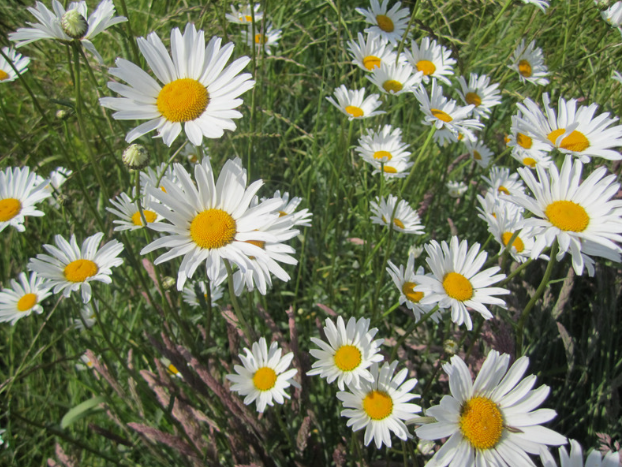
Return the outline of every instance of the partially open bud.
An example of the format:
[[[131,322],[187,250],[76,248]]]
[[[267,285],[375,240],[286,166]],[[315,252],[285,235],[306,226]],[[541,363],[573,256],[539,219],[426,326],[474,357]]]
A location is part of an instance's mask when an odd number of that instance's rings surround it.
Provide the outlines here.
[[[60,109],[62,110],[58,110],[55,115],[57,119],[62,120],[66,120],[69,116],[69,112],[66,110]]]
[[[142,145],[136,144],[132,144],[125,150],[123,154],[122,159],[124,163],[129,169],[134,170],[138,170],[146,166],[148,159],[149,155],[146,149]]]
[[[177,282],[175,278],[168,276],[167,276],[163,278],[162,282],[162,286],[163,286],[165,290],[168,290],[175,286],[176,282]]]
[[[73,39],[80,39],[85,36],[88,30],[88,24],[86,19],[81,15],[77,9],[71,9],[64,14],[61,19],[61,25],[63,30],[67,35]]]
[[[447,339],[443,344],[443,346],[444,350],[447,355],[454,355],[457,353],[458,349],[458,343],[451,339]]]

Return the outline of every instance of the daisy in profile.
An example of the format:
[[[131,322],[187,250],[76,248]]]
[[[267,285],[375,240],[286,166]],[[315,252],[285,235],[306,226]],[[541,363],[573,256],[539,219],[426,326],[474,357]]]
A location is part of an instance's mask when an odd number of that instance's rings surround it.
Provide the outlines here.
[[[509,294],[509,290],[490,286],[505,278],[505,274],[497,274],[499,267],[493,267],[480,272],[488,256],[485,251],[480,252],[480,246],[477,242],[469,249],[466,239],[460,242],[457,237],[453,236],[449,245],[444,241],[440,244],[434,240],[424,246],[428,254],[427,262],[433,276],[414,275],[413,281],[419,284],[414,290],[418,292],[423,292],[424,296],[421,300],[422,305],[438,303],[440,309],[451,308],[451,317],[453,322],[459,325],[465,324],[468,330],[472,330],[472,321],[467,307],[479,312],[486,320],[494,317],[486,305],[497,305],[505,308],[505,301],[494,296]]]
[[[506,139],[506,145],[512,148],[512,156],[524,165],[533,169],[538,165],[545,167],[553,163],[548,153],[551,149],[549,144],[545,143],[537,138],[528,130],[524,128],[521,111],[518,115],[512,116],[512,121],[511,132]]]
[[[599,167],[586,179],[580,184],[583,164],[567,154],[560,173],[553,164],[547,169],[536,167],[538,181],[529,169],[518,169],[519,173],[533,194],[533,198],[524,194],[513,195],[511,201],[523,207],[532,213],[533,217],[525,219],[525,226],[535,228],[536,241],[532,249],[531,258],[537,258],[545,247],[550,247],[555,239],[559,246],[558,261],[569,251],[572,257],[572,264],[578,276],[582,274],[584,267],[582,252],[582,241],[589,241],[621,254],[622,249],[616,242],[622,242],[622,201],[612,199],[620,188],[620,184],[615,182],[617,176],[613,174],[607,175],[606,167]]]
[[[189,305],[194,308],[201,308],[201,303],[196,292],[198,287],[199,294],[203,295],[205,301],[211,298],[211,306],[214,307],[218,306],[217,301],[223,297],[223,290],[221,285],[227,278],[226,274],[221,274],[221,276],[214,281],[209,281],[209,296],[208,293],[208,286],[205,281],[197,280],[186,284],[183,290],[183,300]]]
[[[235,365],[234,369],[237,374],[229,374],[225,377],[232,382],[231,390],[245,397],[244,402],[245,406],[256,400],[257,411],[262,414],[267,406],[273,406],[273,400],[282,405],[285,398],[291,398],[285,391],[290,385],[299,386],[293,379],[298,369],[287,370],[295,355],[291,352],[283,356],[277,342],[273,342],[268,350],[265,338],[261,337],[258,342],[253,343],[252,351],[245,347],[246,356],[238,355],[243,365]]]
[[[365,21],[373,26],[366,28],[364,32],[376,34],[392,44],[397,45],[402,38],[406,30],[408,24],[410,13],[409,8],[401,8],[401,2],[397,1],[389,11],[388,4],[389,0],[383,0],[381,5],[378,0],[371,0],[370,9],[356,8],[356,11],[365,17]]]
[[[365,99],[365,88],[358,90],[349,90],[342,84],[339,88],[335,89],[334,94],[337,100],[337,103],[331,96],[327,97],[328,101],[343,113],[348,116],[349,120],[362,118],[366,118],[386,113],[384,111],[376,110],[381,104],[378,94],[373,94]]]
[[[524,186],[517,173],[510,173],[510,169],[503,167],[492,167],[488,177],[482,176],[483,178],[489,186],[488,191],[497,197],[502,197],[512,195],[519,195],[524,193]]]
[[[275,208],[279,215],[279,223],[290,223],[291,226],[298,226],[311,227],[311,219],[312,215],[307,208],[297,211],[296,210],[302,201],[302,198],[298,197],[292,197],[291,200],[288,191],[281,194],[280,190],[276,190],[272,199],[276,199],[280,201],[281,204]],[[268,198],[262,198],[263,201]]]
[[[10,288],[3,289],[0,293],[0,322],[10,322],[12,326],[20,319],[29,316],[33,311],[39,315],[44,311],[41,302],[50,295],[51,284],[40,277],[33,271],[29,278],[23,272],[18,275],[19,284],[14,278],[10,282]]]
[[[591,450],[584,461],[583,451],[581,445],[575,440],[569,440],[570,448],[569,454],[565,446],[560,446],[559,451],[560,467],[618,467],[622,464],[620,455],[622,453],[610,451],[604,454],[595,449]],[[544,467],[558,467],[558,465],[553,457],[548,450],[544,450],[541,455],[542,463]]]
[[[156,170],[148,166],[144,171],[140,171],[140,182],[142,195],[146,197],[148,187],[156,188],[166,192],[166,190],[163,185],[163,180],[166,179],[173,183],[178,184],[178,181],[173,171],[172,167],[163,162]]]
[[[152,203],[149,197],[144,197],[140,202],[140,210],[136,197],[136,189],[132,190],[132,198],[125,193],[121,193],[118,197],[109,200],[113,207],[106,207],[106,210],[119,218],[114,220],[112,223],[118,226],[114,228],[114,231],[136,230],[145,227],[145,222],[148,224],[161,221],[162,217],[157,214],[149,207]]]
[[[80,311],[81,317],[73,320],[75,329],[80,331],[92,328],[95,324],[97,322],[96,315],[99,309],[99,302],[95,299],[85,304],[84,303]]]
[[[328,342],[312,337],[311,341],[320,349],[311,349],[310,354],[318,360],[313,363],[312,368],[306,375],[318,375],[322,378],[326,378],[328,383],[332,383],[336,380],[340,390],[344,390],[345,385],[356,387],[360,387],[362,380],[373,382],[373,377],[368,369],[372,364],[380,362],[385,358],[379,353],[384,339],[373,339],[379,329],[375,328],[369,329],[370,319],[361,318],[357,321],[353,316],[349,319],[347,325],[341,316],[338,316],[336,324],[328,317],[325,322],[324,333]]]
[[[124,245],[114,239],[98,248],[104,233],[98,233],[85,239],[80,249],[78,245],[74,234],[68,243],[61,235],[55,235],[55,246],[51,245],[42,246],[51,255],[39,254],[29,262],[28,269],[35,272],[41,277],[49,280],[55,294],[63,291],[63,295],[67,297],[72,293],[80,290],[84,304],[91,300],[91,281],[98,281],[108,284],[112,283],[111,277],[112,272],[111,268],[119,266],[123,263],[123,259],[119,257]]]
[[[472,160],[473,160],[481,167],[485,169],[490,165],[491,159],[494,153],[481,141],[473,142],[469,140],[465,140],[465,144]]]
[[[365,135],[361,136],[358,141],[359,145],[355,149],[359,156],[377,170],[382,170],[383,166],[386,174],[391,175],[390,167],[395,169],[395,173],[403,173],[414,164],[409,162],[411,154],[408,150],[409,145],[403,142],[400,128],[394,128],[390,125],[386,125],[378,130],[369,129]],[[404,168],[400,170],[394,165],[398,161],[405,161]]]
[[[195,164],[201,161],[204,157],[208,157],[209,153],[207,148],[200,146],[196,146],[188,142],[184,148],[181,153],[182,157],[185,157],[187,161],[191,164]]]
[[[396,95],[407,93],[411,93],[421,82],[422,73],[414,71],[412,67],[407,63],[386,63],[381,63],[380,67],[374,69],[367,77],[371,82],[377,86],[380,91],[387,94]]]
[[[170,376],[173,376],[180,379],[184,379],[181,373],[175,365],[173,365],[171,361],[167,358],[161,357],[160,361],[165,368],[166,368],[167,372]]]
[[[48,203],[53,206],[57,208],[59,207],[59,203],[56,199],[55,193],[60,193],[60,187],[66,182],[67,178],[72,175],[73,171],[62,167],[58,167],[51,172],[50,171],[48,183],[45,186],[45,190],[50,193],[50,197],[48,199]],[[40,180],[43,181],[42,177]]]
[[[0,172],[0,232],[10,225],[20,232],[24,232],[25,228],[23,224],[26,216],[42,217],[45,214],[35,208],[35,204],[49,197],[50,193],[44,189],[49,181],[41,179],[27,167],[19,168],[10,168],[10,167]]]
[[[417,383],[416,379],[406,380],[408,373],[406,367],[394,375],[398,362],[394,361],[390,365],[387,361],[380,368],[377,362],[371,366],[370,370],[373,377],[372,381],[362,380],[359,387],[348,385],[348,391],[337,392],[337,398],[342,402],[345,409],[341,412],[341,416],[348,418],[347,426],[352,428],[355,432],[365,428],[364,442],[367,447],[373,439],[377,448],[381,448],[383,444],[388,447],[392,447],[391,436],[391,431],[400,439],[404,441],[412,437],[403,421],[412,418],[413,414],[421,412],[421,406],[408,402],[421,396],[411,393]]]
[[[611,26],[616,27],[622,34],[622,1],[618,1],[606,10],[601,12],[602,19],[611,25]]]
[[[532,249],[534,244],[534,228],[524,227],[524,220],[521,212],[515,209],[510,208],[511,203],[502,203],[501,208],[497,210],[494,216],[488,214],[484,218],[488,224],[488,230],[500,246],[499,255],[507,248],[509,253],[515,261],[522,263],[526,261],[530,258]],[[509,241],[512,241],[511,246],[508,248]],[[515,234],[518,235],[512,240]]]
[[[271,55],[271,47],[276,47],[282,34],[282,30],[274,28],[272,24],[268,22],[265,31],[261,32],[257,26],[257,28],[253,37],[251,26],[250,25],[247,31],[241,31],[242,39],[249,47],[254,45],[257,51],[263,50],[267,55]]]
[[[389,260],[387,269],[386,269],[400,293],[399,304],[404,304],[414,313],[416,323],[423,316],[430,311],[436,306],[432,304],[424,305],[420,303],[424,296],[424,292],[415,292],[414,289],[418,284],[414,280],[414,275],[425,275],[425,269],[421,266],[415,271],[415,257],[414,253],[409,253],[407,264],[405,268],[402,264],[398,267]],[[441,314],[437,311],[430,316],[435,322],[439,322],[441,318]]]
[[[246,25],[251,24],[253,20],[253,16],[256,23],[259,23],[263,18],[263,12],[260,11],[261,5],[257,3],[250,5],[243,5],[239,4],[237,9],[234,5],[230,5],[231,13],[225,14],[225,17],[230,23]]]
[[[546,77],[549,73],[544,61],[542,49],[535,47],[535,40],[531,42],[528,46],[525,46],[525,41],[523,38],[511,58],[512,64],[508,67],[517,72],[522,83],[529,82],[537,85],[544,86],[550,82]]]
[[[378,35],[374,33],[368,33],[365,37],[362,33],[358,33],[358,43],[355,41],[347,41],[348,49],[353,60],[351,63],[368,72],[380,67],[382,63],[395,63],[396,59],[396,54],[393,50],[393,46],[384,40]]]
[[[448,195],[453,198],[458,198],[462,196],[468,190],[468,186],[463,182],[450,181],[445,185],[448,191]]]
[[[18,74],[15,72],[14,67],[18,72],[21,75],[28,71],[28,66],[31,58],[23,56],[15,51],[13,48],[3,47],[2,51],[10,61],[10,63],[6,60],[4,56],[0,55],[0,83],[8,83],[18,79]]]
[[[27,23],[33,28],[20,28],[15,32],[9,34],[9,40],[17,42],[16,48],[41,39],[53,39],[65,42],[76,40],[80,41],[84,48],[94,55],[102,65],[103,59],[91,41],[96,35],[116,24],[128,21],[124,16],[115,17],[115,8],[112,0],[103,0],[94,12],[86,19],[88,12],[86,1],[72,2],[67,11],[58,0],[52,0],[53,13],[42,3],[37,1],[36,8],[29,7],[28,11],[40,22],[36,23]]]
[[[126,82],[130,86],[115,82],[109,82],[108,87],[123,97],[105,97],[100,99],[101,106],[117,111],[112,116],[118,120],[149,120],[128,132],[126,142],[131,142],[155,129],[169,148],[183,129],[190,142],[196,146],[201,145],[203,138],[220,138],[226,130],[236,130],[234,120],[243,115],[235,109],[243,103],[239,96],[255,85],[249,73],[239,74],[249,61],[249,57],[241,57],[225,68],[235,46],[230,43],[221,48],[221,38],[213,37],[205,47],[204,32],[189,23],[182,34],[178,28],[171,30],[171,41],[172,59],[158,35],[154,33],[137,39],[138,45],[147,62],[160,83],[133,63],[121,58],[116,59],[117,68],[109,69],[110,74]]]
[[[429,464],[441,467],[452,465],[482,466],[487,465],[535,465],[527,454],[538,455],[549,445],[558,446],[566,443],[566,438],[556,432],[540,425],[556,417],[556,412],[551,409],[537,409],[551,389],[544,385],[532,390],[537,378],[532,375],[523,378],[529,363],[528,357],[521,357],[508,369],[511,356],[492,350],[488,355],[474,383],[469,368],[459,356],[453,356],[450,363],[442,367],[449,377],[450,395],[444,396],[439,404],[426,410],[425,416],[414,419],[415,423],[424,423],[415,430],[420,439],[434,440],[450,437],[436,453]]]
[[[397,196],[389,195],[388,198],[380,197],[376,197],[376,201],[370,201],[370,207],[373,215],[371,216],[372,223],[392,228],[399,232],[420,235],[424,233],[424,227],[421,223],[418,213],[410,207],[406,200],[398,200]]]
[[[478,217],[487,223],[491,222],[490,218],[494,219],[501,215],[509,217],[514,217],[515,213],[523,214],[524,210],[523,208],[511,202],[509,198],[506,197],[502,198],[496,196],[491,192],[487,192],[485,196],[477,195],[477,199],[480,205],[477,209],[479,212]]]
[[[425,84],[429,83],[431,79],[435,78],[443,82],[448,85],[452,85],[448,77],[454,75],[453,66],[457,61],[451,57],[451,51],[445,47],[438,44],[435,40],[431,40],[428,36],[422,39],[420,44],[413,40],[411,43],[411,50],[405,50],[405,55],[407,60],[415,70],[422,73],[422,79]]]
[[[75,364],[75,366],[76,370],[80,371],[84,371],[88,369],[92,369],[94,368],[94,364],[87,354],[87,352],[85,352],[80,358],[80,363]]]
[[[216,182],[209,158],[204,158],[201,163],[194,165],[194,180],[181,164],[174,164],[174,172],[179,181],[177,185],[167,178],[162,179],[163,190],[152,187],[147,187],[147,193],[155,198],[160,203],[153,203],[150,208],[169,222],[150,223],[148,227],[164,234],[141,250],[143,255],[160,248],[168,248],[167,252],[156,259],[155,265],[183,256],[177,279],[177,288],[181,291],[187,279],[192,277],[199,265],[205,264],[208,276],[212,281],[219,277],[225,260],[235,264],[243,272],[255,267],[256,261],[269,266],[269,257],[264,249],[251,242],[271,242],[276,240],[273,234],[262,231],[263,227],[274,221],[278,216],[273,210],[281,203],[277,200],[267,200],[250,209],[250,203],[263,183],[260,179],[247,186],[247,175],[239,158],[228,160],[224,165]]]
[[[497,83],[490,85],[490,78],[485,75],[480,76],[471,72],[468,84],[465,78],[461,76],[458,79],[461,89],[457,91],[465,105],[473,105],[472,116],[483,119],[488,119],[490,115],[492,107],[501,104],[501,97]]]
[[[544,14],[549,6],[549,0],[522,0],[523,3],[529,5],[527,4],[531,4],[537,6]]]

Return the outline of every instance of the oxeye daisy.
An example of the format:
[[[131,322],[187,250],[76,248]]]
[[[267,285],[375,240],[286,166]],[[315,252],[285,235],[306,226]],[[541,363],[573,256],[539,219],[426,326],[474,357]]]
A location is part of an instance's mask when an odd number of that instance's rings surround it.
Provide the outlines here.
[[[225,377],[232,382],[231,390],[245,397],[244,404],[249,404],[256,400],[257,412],[263,413],[267,405],[273,406],[273,400],[282,405],[285,398],[291,398],[285,391],[290,385],[299,386],[293,379],[298,369],[287,370],[295,355],[291,352],[283,356],[277,342],[273,342],[268,350],[265,338],[261,337],[258,342],[253,343],[252,351],[245,347],[246,356],[238,355],[244,366],[237,365],[233,366],[237,374],[229,374]]]
[[[398,95],[413,92],[414,88],[421,83],[422,72],[415,72],[411,66],[407,63],[386,63],[381,63],[380,67],[374,69],[367,77],[370,81],[378,87],[381,92],[393,95]]]
[[[281,195],[280,190],[276,190],[272,199],[279,200],[281,204],[275,208],[279,215],[278,223],[287,223],[291,226],[301,226],[310,227],[312,214],[306,208],[296,212],[296,210],[302,201],[302,198],[298,197],[294,197],[290,198],[289,192],[285,192]],[[263,201],[268,198],[262,198]]]
[[[149,224],[149,228],[165,234],[142,249],[141,254],[145,254],[160,248],[166,248],[170,250],[155,260],[156,265],[180,256],[184,257],[178,272],[177,288],[181,291],[187,278],[191,278],[199,265],[205,263],[209,279],[214,280],[220,275],[223,260],[236,264],[243,273],[258,263],[251,261],[250,257],[269,266],[269,255],[255,243],[276,241],[274,235],[260,230],[279,217],[273,212],[276,205],[280,204],[278,200],[267,200],[257,206],[249,208],[252,199],[263,184],[259,179],[247,187],[247,175],[239,158],[227,161],[223,167],[216,183],[209,158],[205,157],[199,164],[194,165],[194,181],[183,166],[175,163],[174,172],[179,181],[175,184],[167,178],[162,178],[163,190],[152,187],[147,188],[147,192],[161,203],[151,204],[151,209],[168,221]]]
[[[362,33],[358,33],[358,43],[355,41],[348,41],[348,47],[350,55],[353,59],[351,63],[358,66],[365,71],[371,71],[379,67],[383,63],[394,63],[396,60],[396,54],[393,50],[393,46],[389,43],[385,41],[378,35],[374,33],[368,33],[366,37]]]
[[[114,207],[106,207],[106,210],[120,218],[113,221],[117,226],[113,231],[120,231],[141,229],[145,226],[145,222],[150,223],[159,222],[162,218],[155,213],[150,207],[151,202],[148,197],[141,199],[142,216],[137,202],[135,189],[132,190],[132,198],[125,193],[121,193],[116,199],[109,200]]]
[[[415,292],[414,289],[418,284],[414,280],[414,275],[425,275],[425,270],[421,266],[415,271],[415,257],[414,253],[409,253],[407,264],[405,268],[402,264],[398,267],[389,260],[387,269],[386,269],[400,293],[399,304],[405,304],[412,311],[415,317],[415,321],[419,321],[421,317],[432,310],[436,306],[431,304],[426,305],[420,304],[421,300],[424,296],[424,292]],[[441,318],[440,312],[435,312],[430,317],[437,323]]]
[[[530,257],[537,258],[544,248],[551,245],[556,238],[559,246],[557,259],[561,259],[566,252],[570,251],[575,272],[580,276],[583,271],[582,241],[590,241],[618,253],[622,253],[622,248],[614,242],[622,242],[622,200],[612,200],[620,188],[620,184],[615,182],[617,176],[613,174],[607,175],[606,167],[600,167],[593,172],[580,184],[583,164],[567,154],[560,173],[554,165],[546,169],[536,167],[538,181],[528,169],[518,169],[519,173],[533,194],[533,198],[524,194],[518,194],[511,197],[511,201],[530,211],[534,216],[525,220],[525,225],[534,228],[537,237]]]
[[[58,167],[51,172],[50,171],[48,183],[45,186],[45,190],[49,192],[51,196],[47,199],[49,204],[58,208],[59,204],[55,198],[55,192],[60,192],[60,187],[64,184],[68,177],[72,175],[73,171],[62,167]],[[43,178],[40,178],[40,181],[43,181]]]
[[[111,274],[111,268],[119,266],[123,263],[123,259],[118,257],[124,245],[114,239],[98,248],[104,234],[98,233],[85,239],[80,249],[73,234],[68,242],[60,235],[55,235],[55,241],[56,247],[51,245],[42,246],[51,255],[39,254],[29,262],[28,269],[36,272],[40,276],[49,280],[55,294],[63,290],[63,294],[66,298],[73,292],[81,291],[81,295],[84,303],[89,302],[91,297],[91,281],[98,281],[108,284],[112,283]]]
[[[550,150],[550,145],[541,141],[528,130],[524,126],[521,111],[516,116],[512,116],[512,123],[511,132],[506,139],[506,145],[512,148],[512,156],[526,167],[535,168],[537,164],[545,167],[553,163],[548,153]]]
[[[531,4],[537,6],[542,12],[546,12],[546,10],[549,6],[549,0],[523,0],[521,1],[525,4]]]
[[[512,203],[503,203],[501,209],[497,210],[495,216],[489,215],[484,217],[488,224],[488,229],[500,246],[499,254],[505,249],[512,239],[511,247],[507,250],[514,260],[521,263],[526,261],[531,255],[531,250],[534,244],[534,229],[529,227],[524,227],[524,221],[521,211],[507,207]],[[518,235],[512,240],[514,233]]]
[[[165,192],[167,192],[163,185],[163,180],[166,179],[175,184],[179,184],[171,166],[167,166],[167,163],[163,163],[155,170],[148,166],[145,170],[140,172],[140,178],[141,192],[143,196],[147,196],[147,189],[150,187],[157,188]]]
[[[515,213],[521,213],[525,210],[516,204],[512,203],[508,197],[500,198],[491,192],[487,192],[485,196],[477,195],[478,201],[481,207],[476,208],[479,212],[478,217],[488,223],[489,221],[489,217],[495,218],[503,213],[508,217],[513,217]]]
[[[74,324],[74,328],[77,330],[83,330],[88,329],[94,326],[97,321],[96,314],[99,309],[99,302],[95,299],[87,303],[83,304],[80,313],[81,317],[73,320]]]
[[[622,34],[622,1],[618,1],[606,10],[601,12],[602,19],[611,25],[611,26],[616,27]]]
[[[570,454],[563,445],[559,449],[560,467],[620,467],[621,463],[621,452],[608,452],[603,455],[597,450],[591,450],[584,461],[583,453],[581,445],[575,440],[569,440],[570,446]],[[541,455],[542,463],[544,467],[557,467],[558,465],[553,457],[547,449]]]
[[[380,369],[378,363],[374,363],[370,369],[373,379],[372,381],[361,380],[360,387],[349,385],[348,390],[337,393],[337,398],[342,402],[345,409],[341,412],[342,416],[348,418],[347,426],[352,428],[355,432],[365,428],[364,442],[367,447],[373,439],[377,448],[381,448],[383,444],[388,447],[392,447],[391,436],[391,431],[400,439],[404,441],[412,437],[403,421],[410,418],[414,414],[421,411],[421,406],[408,402],[421,396],[411,393],[417,382],[415,378],[406,380],[409,371],[405,368],[393,375],[399,362],[395,361],[390,364],[386,361]]]
[[[366,118],[377,115],[384,114],[384,111],[376,110],[381,104],[378,94],[373,94],[365,98],[365,88],[358,90],[349,90],[343,84],[339,88],[335,89],[334,94],[338,102],[329,96],[325,98],[343,113],[348,116],[349,120],[362,118]]]
[[[66,42],[74,40],[79,40],[85,48],[96,57],[99,62],[103,65],[103,59],[92,43],[91,39],[113,25],[127,21],[124,16],[114,17],[115,9],[113,0],[103,0],[87,21],[88,9],[85,1],[72,2],[67,11],[58,0],[52,0],[53,13],[43,3],[37,2],[35,8],[29,6],[28,11],[40,22],[36,23],[28,23],[33,28],[21,28],[9,35],[9,40],[17,42],[16,47],[20,47],[40,39],[54,39]]]
[[[166,369],[168,374],[172,376],[176,377],[180,379],[184,379],[181,373],[176,366],[172,364],[170,360],[166,358],[160,358],[160,361],[162,364]]]
[[[523,38],[511,58],[512,64],[508,67],[517,72],[522,83],[527,81],[533,84],[544,86],[550,82],[546,77],[549,73],[544,61],[542,49],[535,47],[535,40],[531,42],[528,46],[525,46],[525,41]]]
[[[344,391],[344,385],[359,387],[362,380],[373,381],[373,377],[368,368],[374,363],[381,362],[384,358],[379,352],[384,339],[373,339],[379,329],[375,328],[369,329],[370,319],[360,318],[358,321],[352,316],[346,325],[343,319],[340,315],[335,323],[327,318],[325,322],[324,333],[328,342],[312,337],[311,341],[320,348],[310,350],[310,354],[318,360],[312,364],[312,369],[306,375],[318,375],[331,383],[336,380],[340,390]]]
[[[254,36],[250,25],[247,31],[241,31],[242,39],[249,47],[254,46],[258,51],[263,49],[267,55],[271,55],[271,47],[276,47],[282,34],[282,30],[274,28],[272,24],[268,23],[264,32],[262,32],[257,25]]]
[[[50,295],[51,284],[40,277],[33,271],[28,278],[23,272],[18,275],[19,284],[14,278],[10,282],[10,288],[3,289],[0,293],[0,322],[10,322],[12,326],[20,319],[29,316],[33,311],[39,315],[44,311],[41,302]]]
[[[490,286],[505,278],[505,274],[496,274],[501,268],[495,267],[480,271],[487,258],[486,251],[480,252],[480,246],[477,242],[469,249],[466,239],[460,242],[455,235],[451,240],[449,245],[444,241],[440,245],[434,240],[424,246],[428,254],[427,262],[433,276],[414,276],[413,280],[419,284],[414,290],[425,294],[421,300],[422,304],[438,304],[440,309],[451,308],[451,317],[453,322],[459,325],[464,323],[468,330],[472,330],[472,321],[467,307],[479,312],[486,320],[494,317],[485,305],[497,305],[505,308],[505,302],[493,295],[500,295],[509,294],[509,290]]]
[[[401,40],[407,28],[410,12],[408,8],[401,8],[401,2],[397,1],[389,11],[388,4],[389,0],[383,0],[381,5],[377,0],[371,0],[370,9],[356,8],[356,11],[365,17],[365,21],[373,26],[364,30],[368,33],[375,33],[395,46]]]
[[[87,354],[87,352],[85,352],[80,358],[81,363],[74,364],[77,371],[84,371],[88,369],[92,369],[94,368],[94,364]]]
[[[26,216],[31,216],[40,217],[45,214],[41,211],[35,209],[35,204],[50,196],[50,194],[45,188],[49,180],[44,180],[39,177],[27,167],[21,168],[8,168],[0,172],[0,232],[10,225],[20,232],[24,232],[25,228],[23,224]]]
[[[490,78],[485,75],[478,76],[477,74],[471,72],[468,84],[463,76],[459,76],[458,80],[462,89],[457,91],[463,101],[467,105],[473,105],[472,114],[474,117],[486,119],[490,116],[491,108],[501,103],[501,96],[498,90],[499,85],[497,83],[490,85]]]
[[[251,24],[253,20],[253,16],[256,23],[260,22],[263,18],[263,12],[260,11],[261,5],[257,3],[250,5],[243,5],[239,4],[237,9],[234,5],[230,5],[231,13],[225,14],[225,18],[230,22],[236,24],[242,24],[244,25]]]
[[[406,149],[410,146],[403,142],[401,136],[401,130],[398,128],[393,129],[392,125],[386,125],[377,131],[370,129],[367,133],[359,138],[359,145],[354,149],[363,159],[370,164],[378,171],[383,170],[386,178],[393,175],[402,176],[406,175],[405,171],[413,165],[409,160],[411,153]],[[403,162],[403,164],[396,165],[397,162]]]
[[[183,300],[189,305],[194,308],[201,308],[201,303],[196,293],[197,287],[199,288],[199,293],[203,295],[205,301],[211,299],[210,303],[213,308],[217,306],[217,301],[223,297],[223,291],[221,284],[226,280],[227,276],[224,273],[214,281],[209,281],[209,296],[208,293],[208,286],[205,281],[199,280],[190,282],[186,284],[183,290]]]
[[[465,144],[469,153],[471,157],[479,166],[483,168],[487,168],[490,164],[493,153],[482,141],[473,142],[469,140],[465,140]]]
[[[422,39],[420,44],[413,40],[411,43],[411,49],[404,52],[407,60],[415,70],[422,73],[422,81],[427,84],[431,79],[435,78],[443,82],[448,85],[452,85],[448,77],[454,75],[453,66],[457,61],[451,57],[451,51],[445,47],[438,44],[435,40],[431,40],[428,36]]]
[[[406,200],[398,200],[397,196],[389,195],[386,199],[383,197],[376,197],[376,201],[370,201],[370,208],[373,214],[371,218],[373,223],[392,228],[399,232],[419,235],[423,234],[424,227],[421,223],[418,213],[410,207]]]
[[[462,196],[468,190],[468,186],[463,182],[450,181],[445,185],[448,191],[448,195],[453,198],[458,198]]]
[[[18,71],[20,76],[21,75],[28,71],[28,66],[31,58],[23,56],[15,51],[13,48],[4,47],[2,50],[3,54],[9,59],[10,63],[6,60],[4,56],[0,55],[0,83],[8,83],[18,79],[18,74],[15,72],[14,67]],[[13,68],[11,65],[12,62]]]
[[[193,24],[187,24],[183,35],[177,27],[171,31],[171,41],[172,59],[157,33],[151,33],[145,38],[137,38],[138,46],[153,72],[162,85],[133,63],[121,58],[116,59],[117,68],[109,69],[110,74],[126,82],[130,86],[115,82],[109,82],[108,87],[123,97],[105,97],[100,99],[100,105],[117,111],[112,116],[118,120],[149,120],[128,132],[126,142],[130,142],[156,129],[167,146],[171,146],[182,130],[182,123],[186,135],[192,144],[200,146],[204,136],[208,138],[220,138],[226,130],[236,130],[233,120],[242,117],[241,113],[235,110],[243,102],[238,97],[255,85],[249,73],[238,75],[249,61],[249,57],[241,57],[225,68],[235,46],[230,43],[221,48],[221,38],[213,37],[206,46],[203,30],[197,31]]]
[[[426,417],[414,418],[413,423],[425,423],[416,429],[417,436],[422,439],[433,440],[450,437],[427,464],[438,466],[535,465],[529,458],[528,454],[538,455],[548,445],[558,446],[566,443],[566,438],[556,432],[540,425],[556,417],[556,412],[551,409],[536,409],[549,394],[550,387],[543,385],[532,391],[537,378],[533,375],[523,378],[530,360],[526,357],[521,357],[508,369],[511,356],[492,350],[488,355],[474,383],[469,369],[460,357],[453,356],[450,363],[442,367],[448,375],[451,394],[444,396],[439,404],[426,410]]]
[[[503,167],[492,167],[488,177],[482,176],[489,186],[489,192],[498,197],[503,197],[511,195],[518,195],[524,193],[524,186],[517,173],[510,173],[510,169]]]

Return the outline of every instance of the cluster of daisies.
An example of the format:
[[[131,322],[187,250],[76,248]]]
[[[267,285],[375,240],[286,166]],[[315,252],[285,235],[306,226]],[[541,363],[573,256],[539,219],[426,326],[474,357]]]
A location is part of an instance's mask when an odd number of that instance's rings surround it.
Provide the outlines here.
[[[259,4],[248,5],[238,5],[238,7],[231,5],[231,13],[224,15],[229,23],[247,26],[247,30],[241,31],[242,41],[250,47],[254,47],[257,52],[263,51],[267,55],[271,55],[271,48],[276,47],[282,34],[282,30],[274,28],[273,23],[264,21],[264,15]]]

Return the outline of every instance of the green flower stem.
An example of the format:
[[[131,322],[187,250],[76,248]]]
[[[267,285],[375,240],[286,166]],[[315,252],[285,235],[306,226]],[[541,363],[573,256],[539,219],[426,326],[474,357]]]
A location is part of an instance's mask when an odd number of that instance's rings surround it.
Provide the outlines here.
[[[240,309],[239,303],[235,294],[233,278],[233,273],[231,265],[229,260],[223,260],[227,271],[228,277],[227,279],[231,302],[235,313],[239,323],[248,341],[249,346],[256,341],[254,334],[250,328]]]
[[[123,15],[128,19],[126,23],[129,38],[130,46],[131,47],[134,60],[134,63],[139,67],[140,61],[140,56],[136,42],[134,39],[135,36],[132,29],[131,24],[130,17],[125,0],[118,0],[121,6],[121,10]]]
[[[507,285],[506,284],[512,279],[521,272],[529,265],[530,265],[533,260],[530,258],[519,266],[502,281],[495,285],[502,287],[501,286]]]
[[[394,347],[393,347],[389,361],[393,361],[396,356],[398,348],[402,345],[410,334],[419,326],[429,319],[439,308],[438,303],[434,308],[424,315],[423,315],[419,321],[412,321],[410,325],[399,339]]]
[[[490,25],[487,28],[482,35],[474,50],[471,55],[475,56],[486,38],[511,4],[513,0],[507,0],[501,10]]]
[[[412,168],[408,177],[403,182],[399,192],[399,197],[401,197],[402,192],[407,188],[420,163],[424,158],[424,154],[428,147],[436,131],[436,127],[432,126],[430,130],[422,147],[421,147],[415,163]]]

